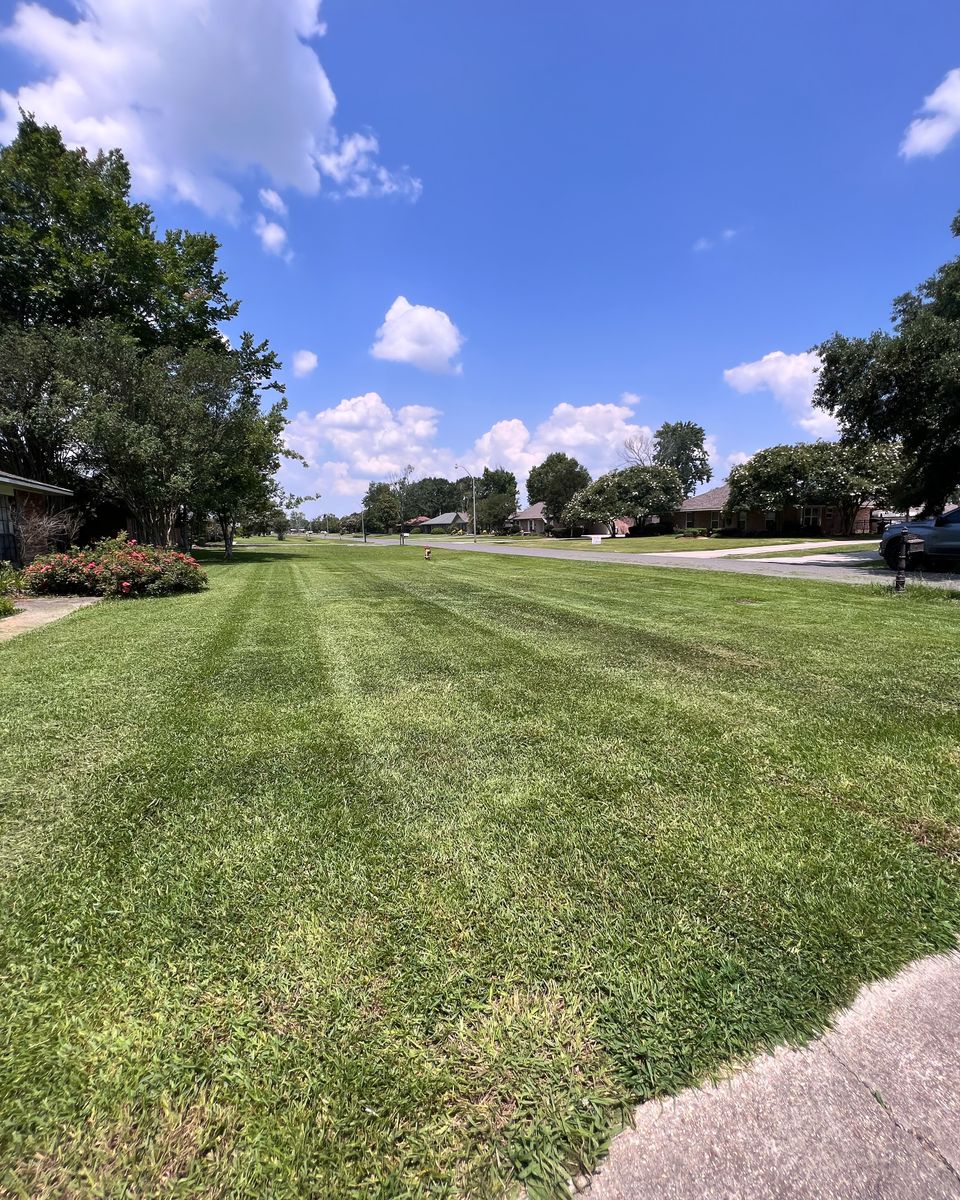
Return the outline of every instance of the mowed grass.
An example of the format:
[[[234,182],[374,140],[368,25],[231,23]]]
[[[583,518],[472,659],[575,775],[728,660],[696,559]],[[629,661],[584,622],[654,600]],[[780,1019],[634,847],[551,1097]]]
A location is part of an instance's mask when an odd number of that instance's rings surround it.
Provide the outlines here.
[[[0,1157],[5,1195],[48,1197],[472,1197],[562,1194],[568,1175],[592,1164],[633,1103],[689,1085],[766,1046],[811,1036],[865,982],[953,942],[960,920],[960,601],[918,589],[897,602],[882,589],[439,552],[431,564],[413,550],[322,544],[240,552],[232,565],[212,565],[209,593],[165,600],[104,603],[0,647],[0,777],[3,781],[0,929]]]
[[[763,553],[768,545],[804,544],[818,539],[795,537],[747,537],[687,538],[674,534],[616,538],[602,538],[599,545],[594,545],[588,537],[550,538],[530,535],[502,537],[480,534],[479,542],[534,548],[614,551],[627,554],[750,549]],[[472,540],[470,534],[452,537],[452,541]],[[423,535],[414,534],[410,539],[414,546]]]

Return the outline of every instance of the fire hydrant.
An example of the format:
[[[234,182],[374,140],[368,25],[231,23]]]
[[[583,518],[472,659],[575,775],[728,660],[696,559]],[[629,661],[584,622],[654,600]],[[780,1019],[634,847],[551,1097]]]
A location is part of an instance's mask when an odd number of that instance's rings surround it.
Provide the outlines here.
[[[432,557],[432,549],[428,547],[424,549],[424,557],[426,561],[431,561]]]

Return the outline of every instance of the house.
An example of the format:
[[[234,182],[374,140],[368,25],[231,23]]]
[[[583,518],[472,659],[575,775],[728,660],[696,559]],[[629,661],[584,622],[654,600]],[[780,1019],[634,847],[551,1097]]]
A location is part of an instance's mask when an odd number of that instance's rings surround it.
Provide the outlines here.
[[[508,518],[508,523],[517,526],[521,534],[530,534],[543,535],[546,531],[550,524],[545,514],[545,503],[541,501],[514,513]]]
[[[17,561],[18,554],[13,521],[17,510],[45,509],[53,498],[67,499],[73,495],[72,490],[29,479],[0,470],[0,561]]]
[[[674,528],[679,531],[686,529],[701,529],[712,531],[723,529],[735,529],[745,534],[795,534],[807,529],[811,532],[837,536],[847,533],[841,526],[841,516],[832,506],[821,504],[791,506],[764,511],[757,509],[734,512],[729,511],[730,488],[726,483],[684,501],[674,517]],[[869,503],[861,506],[856,515],[853,528],[853,533],[870,533],[876,528],[875,507]]]
[[[417,532],[434,533],[453,533],[465,530],[469,524],[468,514],[463,512],[447,512],[433,518],[426,519],[417,525]]]
[[[419,515],[405,520],[402,524],[403,530],[408,533],[418,531],[423,524],[429,522],[430,518],[424,515]]]

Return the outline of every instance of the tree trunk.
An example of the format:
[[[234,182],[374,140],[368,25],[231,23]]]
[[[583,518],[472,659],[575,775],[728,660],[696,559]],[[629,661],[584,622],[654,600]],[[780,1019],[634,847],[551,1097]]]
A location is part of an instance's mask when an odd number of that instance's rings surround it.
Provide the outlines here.
[[[233,556],[233,548],[235,528],[235,522],[228,517],[218,514],[218,521],[220,525],[224,540],[224,556],[225,560],[231,560]]]

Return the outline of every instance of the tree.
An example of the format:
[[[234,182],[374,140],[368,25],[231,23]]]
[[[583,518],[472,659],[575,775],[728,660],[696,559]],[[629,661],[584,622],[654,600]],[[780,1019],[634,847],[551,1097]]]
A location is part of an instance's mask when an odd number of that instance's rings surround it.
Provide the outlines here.
[[[561,452],[554,452],[529,472],[527,483],[527,495],[530,503],[544,502],[547,519],[556,525],[563,521],[563,513],[576,495],[590,484],[591,476],[584,466],[575,459]]]
[[[341,518],[341,528],[343,532],[354,534],[359,533],[363,527],[363,518],[361,512],[354,512]]]
[[[378,533],[386,533],[398,525],[400,518],[400,507],[397,495],[392,486],[386,482],[371,482],[363,499],[367,532]]]
[[[200,341],[221,345],[218,324],[235,316],[239,305],[225,294],[225,275],[215,266],[219,242],[211,235],[172,230],[160,241],[155,234],[153,213],[147,204],[130,202],[130,168],[119,149],[89,157],[84,149],[67,150],[59,131],[24,114],[14,140],[0,151],[0,325],[24,329],[75,327],[91,320],[111,320],[136,336],[146,345],[172,344],[181,349]]]
[[[900,443],[904,466],[902,503],[923,505],[927,512],[939,512],[960,486],[960,256],[947,263],[914,290],[893,301],[893,333],[875,332],[866,338],[848,338],[838,333],[815,348],[821,361],[814,403],[837,416],[845,441],[870,440]],[[953,236],[960,236],[960,213],[952,223]]]
[[[429,477],[410,483],[407,490],[407,502],[408,516],[420,515],[435,516],[441,513],[455,510],[461,502],[457,487],[452,481],[442,477]]]
[[[341,532],[342,524],[341,519],[334,514],[330,513],[326,513],[311,519],[309,523],[310,530],[315,533],[331,533],[338,534]]]
[[[654,446],[653,465],[672,468],[679,474],[684,499],[692,495],[698,484],[709,482],[712,477],[709,455],[705,447],[705,429],[693,421],[664,422],[657,430],[654,436]]]
[[[563,521],[572,525],[596,523],[606,524],[612,536],[615,532],[615,521],[619,518],[632,517],[641,525],[651,516],[668,516],[678,508],[683,498],[680,478],[675,469],[668,467],[636,465],[607,473],[577,493],[564,512]]]
[[[564,526],[573,527],[596,523],[607,524],[611,536],[615,532],[614,523],[616,519],[623,516],[622,498],[616,479],[618,472],[614,471],[601,476],[577,492],[568,503],[561,515],[560,520]]]
[[[645,466],[636,465],[615,473],[615,481],[621,502],[621,515],[633,516],[639,525],[643,525],[652,516],[667,518],[679,508],[685,496],[682,478],[674,467],[661,465]]]
[[[657,446],[654,439],[644,432],[627,438],[623,444],[622,460],[625,465],[634,465],[649,466],[654,464]]]
[[[517,510],[517,497],[516,492],[510,493],[494,492],[477,501],[477,519],[479,528],[485,530],[502,531],[506,526],[508,518]]]
[[[479,516],[479,502],[496,494],[513,496],[513,507],[512,511],[516,509],[518,488],[517,480],[514,473],[502,467],[491,468],[485,467],[481,476],[477,478],[476,489]]]
[[[746,463],[734,468],[729,475],[730,511],[757,509],[764,511],[815,504],[830,506],[837,510],[842,531],[846,534],[852,533],[857,512],[866,503],[887,501],[901,489],[903,467],[897,447],[883,444],[817,442],[775,446],[758,452]]]

